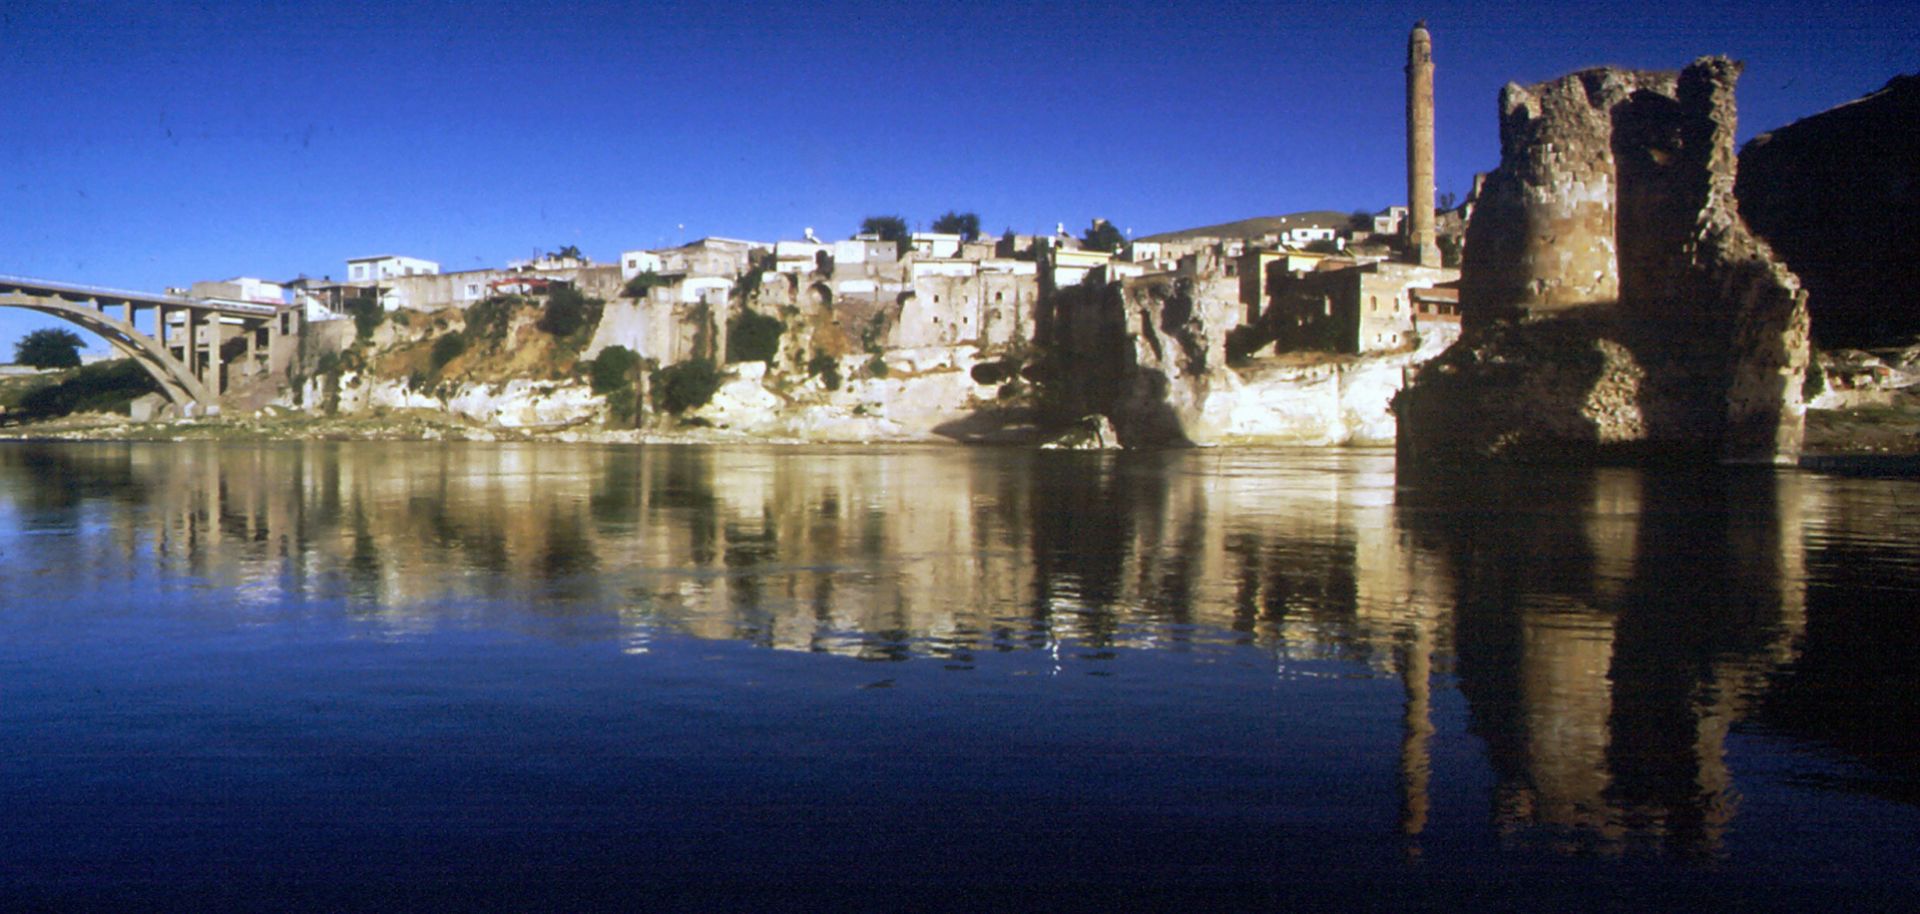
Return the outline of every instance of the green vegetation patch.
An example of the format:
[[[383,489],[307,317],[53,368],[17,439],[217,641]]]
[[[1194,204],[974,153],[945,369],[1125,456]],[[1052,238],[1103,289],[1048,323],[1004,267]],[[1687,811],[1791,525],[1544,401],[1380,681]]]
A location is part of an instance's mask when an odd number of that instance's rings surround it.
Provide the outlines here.
[[[361,296],[346,301],[345,309],[354,321],[358,340],[370,341],[379,326],[387,316],[378,299],[372,296]]]
[[[828,390],[838,390],[842,383],[838,359],[823,352],[815,351],[806,366],[808,374],[820,378]]]
[[[644,298],[648,295],[651,289],[668,285],[668,281],[653,271],[649,270],[641,273],[628,280],[623,287],[623,297],[637,299]]]
[[[590,383],[594,393],[604,395],[632,386],[633,373],[642,363],[640,356],[624,346],[614,345],[605,348],[597,358],[587,364]]]
[[[429,360],[432,371],[438,372],[447,364],[464,353],[467,347],[467,339],[463,334],[456,333],[438,337],[432,347]]]
[[[78,335],[68,330],[56,328],[45,328],[32,331],[15,343],[15,360],[17,364],[40,368],[67,368],[78,367],[81,363],[79,351],[84,342]]]
[[[605,348],[595,360],[584,363],[593,393],[606,397],[609,413],[609,425],[613,427],[630,428],[637,424],[640,414],[640,400],[634,384],[638,371],[650,363],[625,346],[614,345]]]
[[[553,290],[548,297],[536,326],[542,331],[558,338],[573,337],[597,326],[605,303],[596,298],[590,298],[572,286],[561,286]]]
[[[131,360],[121,359],[92,364],[74,370],[54,382],[25,390],[14,403],[8,403],[6,418],[10,421],[31,421],[56,418],[78,412],[108,412],[128,414],[132,401],[147,394],[159,392],[160,388],[148,373]]]
[[[651,377],[652,397],[656,408],[669,413],[677,414],[706,405],[720,386],[720,371],[710,359],[695,359],[665,367],[654,372]]]
[[[728,321],[728,337],[726,349],[726,361],[730,363],[753,361],[771,362],[778,353],[779,339],[785,328],[780,319],[743,310]]]
[[[470,343],[484,343],[497,346],[504,341],[514,313],[525,303],[519,296],[493,296],[473,305],[466,313],[466,334]]]

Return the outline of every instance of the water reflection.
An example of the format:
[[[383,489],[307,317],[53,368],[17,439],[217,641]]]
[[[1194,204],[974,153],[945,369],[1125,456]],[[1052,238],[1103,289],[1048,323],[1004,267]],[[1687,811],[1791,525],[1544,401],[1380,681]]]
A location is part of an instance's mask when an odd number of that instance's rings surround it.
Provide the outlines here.
[[[881,660],[931,654],[963,670],[980,651],[1051,650],[1058,670],[1094,670],[1117,648],[1186,650],[1212,642],[1270,650],[1278,675],[1333,659],[1401,682],[1399,828],[1415,853],[1432,822],[1436,691],[1456,688],[1495,777],[1488,815],[1507,842],[1569,852],[1717,855],[1742,800],[1726,758],[1730,728],[1753,715],[1774,676],[1788,683],[1768,707],[1775,722],[1876,760],[1911,785],[1914,757],[1862,742],[1873,720],[1833,723],[1834,682],[1853,688],[1848,659],[1879,632],[1809,613],[1809,567],[1855,568],[1857,545],[1828,522],[1856,502],[1848,483],[1791,473],[1589,471],[1397,478],[1388,455],[1305,453],[1048,454],[950,449],[804,450],[304,443],[278,446],[106,445],[0,447],[0,516],[6,536],[0,603],[9,612],[57,587],[212,586],[268,613],[346,613],[372,635],[402,637],[468,623],[534,629],[561,637],[618,637],[638,652],[666,633]],[[1869,591],[1911,595],[1916,577],[1905,546],[1865,563],[1883,571]],[[1911,638],[1883,656],[1886,675],[1912,656]],[[1813,607],[1842,590],[1815,580]],[[1818,661],[1795,663],[1804,638]],[[1884,489],[1857,497],[1898,503]]]
[[[1492,818],[1516,840],[1612,854],[1638,842],[1688,855],[1716,853],[1739,800],[1724,758],[1730,724],[1747,715],[1767,673],[1792,659],[1794,644],[1805,628],[1802,516],[1814,506],[1805,476],[1772,473],[1644,473],[1628,470],[1558,473],[1534,469],[1485,480],[1434,478],[1404,489],[1400,517],[1421,547],[1442,556],[1458,594],[1454,605],[1456,668],[1475,734],[1485,741],[1497,780]]]

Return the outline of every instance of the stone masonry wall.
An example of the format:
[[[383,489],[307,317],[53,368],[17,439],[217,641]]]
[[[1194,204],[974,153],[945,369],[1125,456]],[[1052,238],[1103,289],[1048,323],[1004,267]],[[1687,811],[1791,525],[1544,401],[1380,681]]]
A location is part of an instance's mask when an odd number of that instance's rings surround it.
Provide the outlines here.
[[[1804,412],[1799,390],[1808,359],[1806,302],[1795,278],[1742,223],[1734,196],[1734,89],[1741,66],[1724,58],[1702,58],[1677,74],[1592,69],[1530,88],[1510,86],[1502,94],[1502,164],[1489,178],[1468,232],[1461,305],[1465,332],[1460,344],[1425,367],[1397,402],[1403,454],[1416,458],[1638,455],[1684,453],[1741,462],[1790,462],[1798,456]]]

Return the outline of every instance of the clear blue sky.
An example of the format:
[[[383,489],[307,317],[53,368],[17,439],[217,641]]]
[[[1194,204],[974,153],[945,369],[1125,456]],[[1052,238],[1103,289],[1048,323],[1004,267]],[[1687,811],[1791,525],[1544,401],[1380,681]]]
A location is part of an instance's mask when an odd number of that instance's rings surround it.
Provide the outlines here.
[[[1893,74],[1920,70],[1920,3],[1903,2],[1431,3],[856,3],[199,3],[0,0],[0,272],[152,290],[230,276],[343,275],[345,257],[397,252],[437,260],[448,270],[487,266],[572,243],[597,260],[712,234],[763,239],[848,236],[864,215],[899,214],[919,228],[950,207],[979,213],[987,230],[1033,231],[1105,217],[1139,234],[1303,209],[1377,209],[1404,199],[1402,60],[1409,26],[1425,17],[1435,38],[1439,189],[1464,194],[1474,173],[1497,165],[1497,90],[1600,64],[1672,69],[1710,52],[1743,59],[1741,139],[1879,88]],[[21,333],[57,321],[0,308],[0,361]]]

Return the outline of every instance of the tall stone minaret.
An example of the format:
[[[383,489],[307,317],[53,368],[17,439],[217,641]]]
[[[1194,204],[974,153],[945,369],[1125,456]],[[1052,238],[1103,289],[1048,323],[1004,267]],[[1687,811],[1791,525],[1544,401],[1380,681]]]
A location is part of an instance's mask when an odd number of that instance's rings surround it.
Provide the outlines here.
[[[1423,266],[1440,267],[1441,259],[1435,236],[1434,201],[1435,197],[1433,69],[1430,36],[1423,20],[1416,23],[1410,35],[1406,71],[1408,193],[1409,225],[1408,230],[1409,260]]]

